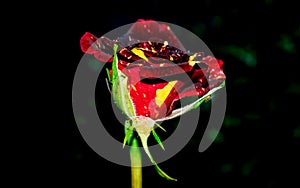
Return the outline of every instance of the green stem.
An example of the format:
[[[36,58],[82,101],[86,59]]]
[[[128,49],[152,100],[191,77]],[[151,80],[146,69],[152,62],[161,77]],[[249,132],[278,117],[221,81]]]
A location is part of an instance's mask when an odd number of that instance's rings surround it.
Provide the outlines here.
[[[138,143],[136,138],[133,138],[132,143],[131,149],[130,150],[131,168],[131,174],[132,184],[132,188],[142,188],[142,160],[140,150],[138,146]]]

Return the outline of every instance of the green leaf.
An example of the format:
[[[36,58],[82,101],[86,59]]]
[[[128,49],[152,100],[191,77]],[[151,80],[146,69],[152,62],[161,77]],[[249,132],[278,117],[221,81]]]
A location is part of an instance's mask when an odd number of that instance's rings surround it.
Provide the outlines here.
[[[125,145],[127,141],[127,144],[131,144],[130,143],[132,139],[133,132],[133,128],[130,123],[130,120],[126,120],[125,123],[124,130],[125,128],[125,136],[123,142],[123,147],[124,149]]]
[[[155,139],[161,147],[164,151],[165,149],[159,137],[155,131],[153,128],[152,133]]]

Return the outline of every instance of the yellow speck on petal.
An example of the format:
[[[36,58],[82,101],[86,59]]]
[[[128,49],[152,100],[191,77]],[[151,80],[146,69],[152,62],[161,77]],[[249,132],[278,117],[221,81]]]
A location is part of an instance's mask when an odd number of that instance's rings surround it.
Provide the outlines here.
[[[157,52],[154,47],[151,47],[151,51],[154,53],[156,53]]]
[[[124,50],[125,52],[125,48],[124,48],[120,50],[120,53],[123,53]]]
[[[196,52],[195,54],[189,57],[189,61],[193,61],[196,56],[198,55]]]
[[[188,61],[190,66],[194,66],[196,63],[196,61],[193,61],[194,59],[198,54],[196,52],[195,54],[189,57],[189,61]]]
[[[164,41],[164,44],[161,48],[161,50],[165,48],[168,44],[168,41]]]
[[[148,62],[148,58],[147,58],[142,50],[138,48],[133,48],[131,51],[136,55],[145,60]]]
[[[156,102],[157,106],[161,107],[161,106],[164,102],[170,93],[174,86],[177,82],[178,81],[172,81],[168,83],[165,87],[161,89],[157,89],[156,92]]]
[[[137,91],[136,87],[133,85],[132,84],[132,89],[135,91]]]
[[[143,97],[146,98],[146,94],[144,93],[143,92]]]
[[[188,61],[189,65],[193,67],[196,63],[196,61],[189,61],[189,63]]]

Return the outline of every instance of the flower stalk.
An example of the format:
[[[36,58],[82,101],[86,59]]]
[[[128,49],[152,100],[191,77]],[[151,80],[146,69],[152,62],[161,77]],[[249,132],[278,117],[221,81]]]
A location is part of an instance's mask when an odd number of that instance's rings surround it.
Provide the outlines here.
[[[130,149],[131,170],[131,174],[132,188],[142,188],[142,160],[141,153],[139,148],[137,139],[135,138],[133,138],[132,143],[132,145]]]

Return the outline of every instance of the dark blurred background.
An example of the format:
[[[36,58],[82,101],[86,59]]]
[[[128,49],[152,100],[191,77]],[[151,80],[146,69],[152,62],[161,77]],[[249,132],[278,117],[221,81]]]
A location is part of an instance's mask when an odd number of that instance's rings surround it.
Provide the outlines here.
[[[120,2],[112,1],[105,4],[82,3],[79,8],[58,8],[54,12],[60,16],[55,20],[52,34],[56,37],[56,49],[64,59],[55,65],[51,65],[53,69],[60,69],[58,76],[62,78],[58,82],[62,89],[58,88],[54,95],[60,99],[53,118],[59,134],[53,138],[54,147],[49,155],[50,159],[45,160],[41,165],[47,164],[47,182],[68,187],[79,185],[86,187],[131,187],[130,168],[118,165],[105,160],[93,151],[86,143],[79,132],[73,116],[71,96],[73,78],[78,64],[83,54],[80,48],[79,41],[82,35],[87,31],[99,37],[120,26],[134,22],[138,19],[150,19],[172,23],[190,30],[203,40],[216,57],[224,60],[224,71],[227,77],[226,87],[227,93],[227,105],[226,116],[220,132],[213,144],[203,153],[198,153],[198,148],[208,114],[209,105],[200,109],[204,119],[200,123],[195,134],[185,148],[172,158],[160,164],[160,167],[172,176],[178,178],[179,182],[170,182],[160,177],[152,167],[143,168],[143,188],[159,187],[252,187],[256,186],[267,187],[299,187],[299,172],[300,124],[298,120],[299,112],[300,80],[298,71],[300,40],[300,23],[295,16],[289,17],[280,12],[282,3],[272,0],[266,0],[259,3],[239,1],[207,1],[196,3],[191,1],[175,2],[145,1],[124,1]],[[108,127],[112,134],[122,134],[123,130],[112,129]],[[210,16],[216,13],[223,16]],[[65,91],[62,97],[59,91]],[[108,114],[107,119],[114,118]],[[111,127],[115,120],[111,120]]]

